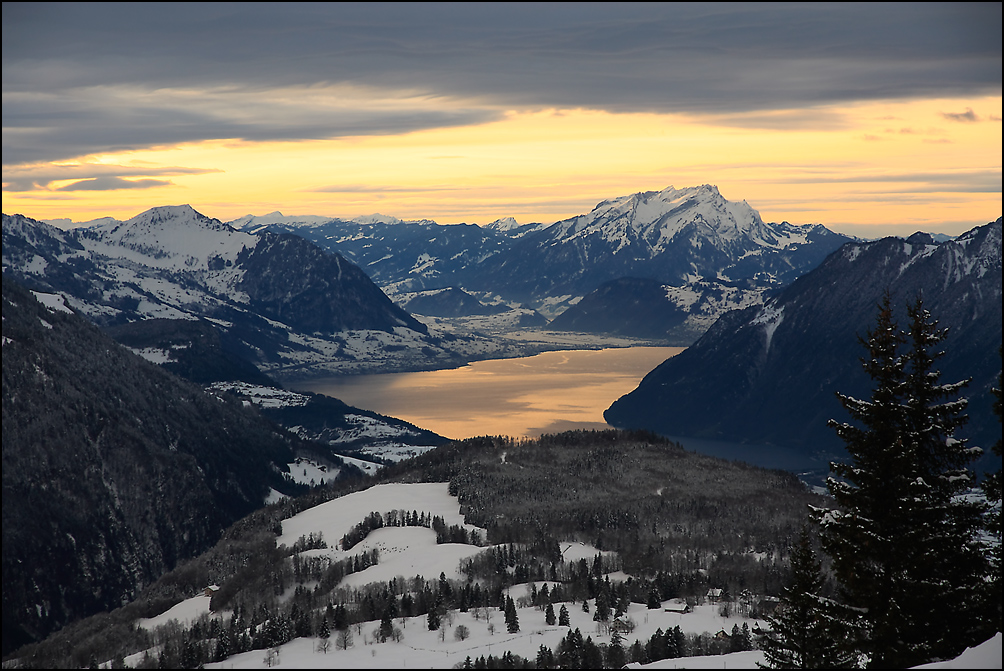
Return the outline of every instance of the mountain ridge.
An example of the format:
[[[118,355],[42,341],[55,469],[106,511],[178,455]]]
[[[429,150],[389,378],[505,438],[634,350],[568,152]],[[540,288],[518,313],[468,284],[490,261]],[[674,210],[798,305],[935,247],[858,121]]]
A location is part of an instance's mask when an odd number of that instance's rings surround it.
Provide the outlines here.
[[[834,391],[864,398],[868,395],[868,381],[857,365],[861,353],[856,337],[873,323],[877,304],[884,290],[892,290],[900,323],[904,323],[906,304],[923,294],[925,306],[950,332],[942,347],[948,354],[938,363],[945,380],[974,379],[966,394],[971,397],[968,435],[988,446],[999,436],[999,427],[990,410],[990,389],[1001,366],[997,353],[1001,338],[1001,219],[939,244],[926,234],[846,245],[762,305],[724,314],[694,345],[649,373],[634,391],[617,400],[603,415],[612,426],[648,429],[672,435],[790,446],[830,456],[838,455],[843,447],[825,422],[841,413]]]
[[[767,224],[746,201],[729,201],[712,185],[636,193],[601,201],[590,212],[549,224],[519,224],[509,217],[481,226],[470,224],[439,225],[434,222],[412,222],[406,227],[331,218],[326,224],[304,217],[303,223],[270,224],[271,229],[303,235],[328,250],[341,252],[360,266],[391,295],[452,287],[536,309],[553,318],[601,285],[625,277],[649,279],[680,287],[708,280],[751,283],[761,290],[786,284],[852,238],[832,232],[820,225]],[[245,228],[258,230],[259,224],[247,223]]]

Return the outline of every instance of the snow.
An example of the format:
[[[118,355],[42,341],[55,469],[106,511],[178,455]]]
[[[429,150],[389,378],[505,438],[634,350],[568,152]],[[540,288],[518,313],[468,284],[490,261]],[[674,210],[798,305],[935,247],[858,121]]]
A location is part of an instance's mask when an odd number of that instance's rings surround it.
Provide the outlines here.
[[[275,408],[303,406],[309,402],[309,396],[277,388],[236,381],[228,381],[226,382],[217,382],[210,385],[211,389],[219,391],[228,392],[247,397],[255,404],[264,408]]]
[[[610,644],[610,633],[592,619],[592,612],[583,612],[579,603],[566,603],[572,628],[546,625],[544,612],[530,606],[516,607],[521,631],[511,634],[505,630],[504,615],[495,608],[475,609],[465,614],[454,610],[444,615],[442,631],[429,631],[426,616],[395,619],[401,640],[378,643],[375,633],[380,623],[373,621],[351,626],[353,642],[347,650],[337,650],[333,634],[327,654],[318,649],[316,637],[299,638],[279,647],[271,663],[290,668],[452,668],[470,658],[492,655],[497,658],[508,651],[533,661],[541,644],[555,651],[569,630],[578,629],[597,644]],[[320,532],[329,546],[336,546],[342,535],[372,511],[384,512],[395,509],[413,510],[443,516],[447,524],[463,523],[457,500],[449,495],[447,483],[395,484],[378,485],[325,503],[284,521],[278,543],[290,545],[303,535]],[[385,527],[374,531],[348,552],[333,547],[305,551],[306,556],[344,557],[378,548],[380,563],[346,577],[339,586],[354,587],[372,582],[419,575],[433,581],[443,573],[449,578],[459,578],[459,562],[488,548],[453,544],[436,545],[434,531],[424,527]],[[687,634],[730,632],[735,624],[752,630],[765,624],[748,618],[721,616],[717,604],[696,605],[691,613],[669,612],[665,608],[649,609],[643,604],[631,604],[626,615],[636,626],[625,638],[625,648],[637,640],[645,642],[659,629],[665,631],[678,626]],[[684,668],[756,668],[765,661],[762,651],[753,651],[716,656],[668,659],[645,665],[630,664],[628,668],[655,669]],[[955,659],[918,668],[1001,668],[1001,634]],[[210,598],[202,595],[186,600],[156,617],[139,622],[148,631],[173,619],[185,624],[209,612]],[[205,668],[263,668],[267,652],[255,649],[209,665]],[[562,543],[565,561],[591,560],[598,550],[582,543]],[[532,590],[531,583],[510,587],[507,595],[522,603]],[[468,628],[469,635],[463,642],[454,636],[460,624]],[[626,579],[620,572],[607,575],[611,580]],[[142,654],[130,656],[128,663],[138,663]],[[216,617],[226,618],[228,613],[215,613]]]
[[[994,637],[979,645],[965,650],[961,655],[952,660],[921,665],[913,668],[922,669],[1002,669],[1002,634],[998,632]]]
[[[322,484],[326,481],[336,477],[341,469],[336,469],[332,470],[327,467],[312,460],[300,457],[293,462],[288,464],[290,476],[294,481],[300,484],[311,484],[318,485]]]
[[[647,664],[631,663],[627,664],[625,668],[634,669],[755,669],[766,662],[762,651],[747,651],[714,656],[688,657],[661,660]]]
[[[73,311],[66,305],[66,300],[62,295],[45,293],[36,291],[32,291],[32,293],[38,301],[44,305],[49,310],[53,312],[62,312],[73,315]]]
[[[449,495],[447,483],[428,483],[408,484],[394,483],[374,486],[316,506],[282,522],[282,533],[276,543],[292,546],[299,537],[311,533],[321,533],[335,552],[343,554],[331,556],[336,559],[348,555],[333,548],[343,536],[371,512],[386,513],[393,510],[402,510],[422,512],[442,517],[447,525],[463,525],[469,530],[478,530],[474,526],[466,525],[459,511],[460,505],[456,498]]]
[[[157,627],[165,624],[171,620],[175,620],[183,626],[187,626],[203,615],[210,613],[210,605],[211,597],[202,594],[183,601],[157,616],[138,620],[137,626],[151,631]]]
[[[140,348],[126,347],[131,351],[141,357],[154,364],[163,364],[172,361],[173,359],[169,350],[154,347]]]
[[[346,556],[358,554],[375,549],[379,550],[379,563],[347,576],[339,583],[339,587],[359,587],[375,582],[386,582],[398,577],[411,577],[421,575],[428,579],[433,579],[444,573],[449,580],[461,580],[466,578],[460,571],[461,562],[483,552],[487,548],[461,544],[436,544],[436,531],[429,528],[419,527],[385,527],[371,532],[367,538],[354,547]],[[328,545],[333,543],[326,537]]]
[[[751,323],[757,325],[763,325],[765,329],[766,340],[765,351],[769,351],[773,335],[779,325],[783,322],[784,314],[784,307],[779,305],[775,304],[765,308]]]

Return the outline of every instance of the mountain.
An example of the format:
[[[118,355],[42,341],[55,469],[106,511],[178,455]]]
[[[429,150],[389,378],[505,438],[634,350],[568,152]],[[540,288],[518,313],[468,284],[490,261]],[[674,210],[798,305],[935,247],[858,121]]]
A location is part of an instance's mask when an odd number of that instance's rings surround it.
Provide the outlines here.
[[[470,294],[456,287],[449,287],[442,289],[436,289],[395,295],[397,303],[410,312],[417,314],[440,317],[457,317],[498,314],[510,310],[508,305],[502,304],[486,305]]]
[[[291,494],[303,490],[288,477],[288,466],[302,443],[232,397],[206,394],[200,387],[179,378],[129,352],[67,307],[62,296],[38,294],[46,303],[3,274],[3,474],[3,653],[16,645],[38,639],[77,618],[121,605],[169,569],[215,544],[225,527],[263,505],[272,490]]]
[[[741,283],[730,283],[714,280],[701,280],[677,287],[654,280],[641,278],[621,278],[602,285],[553,319],[548,326],[551,330],[601,333],[640,338],[665,340],[683,345],[689,345],[708,329],[718,316],[730,310],[761,303],[765,290],[757,287],[750,288]]]
[[[228,353],[251,362],[272,375],[296,374],[304,367],[319,363],[344,368],[431,366],[430,361],[455,365],[466,356],[430,336],[427,327],[392,302],[358,266],[336,253],[327,252],[299,236],[263,231],[252,236],[183,206],[153,208],[125,222],[106,222],[90,228],[64,231],[20,215],[3,215],[3,271],[33,289],[65,294],[73,306],[101,326],[109,327],[149,319],[209,320],[220,330],[221,345]]]
[[[627,277],[653,280],[703,294],[699,281],[740,282],[755,292],[783,285],[820,263],[831,252],[851,239],[820,226],[797,226],[763,222],[759,214],[745,202],[727,201],[713,185],[637,193],[601,202],[591,212],[548,225],[518,223],[512,218],[499,219],[483,227],[467,224],[444,226],[429,222],[401,225],[333,219],[323,224],[305,216],[301,222],[264,217],[233,222],[244,230],[271,230],[297,233],[330,251],[340,252],[363,268],[389,294],[456,287],[480,297],[493,296],[511,304],[521,304],[553,317],[605,283]],[[712,322],[698,312],[690,325],[708,325]],[[690,313],[683,298],[675,304]],[[722,305],[712,318],[728,306]],[[697,311],[714,304],[712,300]]]
[[[505,287],[513,298],[533,301],[545,296],[584,295],[605,282],[622,277],[643,277],[679,285],[710,277],[728,280],[753,280],[766,286],[786,283],[819,263],[830,253],[850,239],[822,227],[764,223],[758,213],[745,202],[727,201],[713,185],[637,193],[599,203],[590,213],[564,220],[516,240],[508,254],[491,257],[483,265],[484,276]]]
[[[330,219],[320,224],[312,220],[273,222],[255,217],[232,222],[245,231],[270,231],[297,234],[331,252],[340,254],[357,264],[380,286],[393,293],[460,286],[459,280],[469,270],[477,268],[487,257],[502,253],[509,247],[511,240],[505,229],[483,228],[473,224],[441,225],[431,221],[406,222],[388,217],[366,217],[359,220]]]
[[[264,385],[275,385],[273,381],[250,362],[231,353],[238,347],[226,346],[220,330],[216,325],[205,319],[147,319],[105,327],[105,332],[118,342],[141,356],[175,374],[203,386],[219,381],[236,381]]]
[[[891,290],[901,324],[905,324],[905,306],[919,296],[940,325],[950,329],[942,346],[947,354],[936,364],[945,382],[973,378],[968,388],[970,422],[965,432],[975,444],[987,447],[1000,437],[1000,425],[991,412],[991,389],[1002,366],[998,353],[1002,338],[1001,219],[939,244],[927,234],[847,244],[763,305],[727,313],[694,345],[649,373],[635,390],[615,402],[604,414],[606,421],[617,427],[645,428],[667,434],[789,446],[809,453],[842,454],[842,444],[825,422],[844,417],[834,392],[867,399],[871,383],[858,363],[864,352],[857,338],[873,325],[883,290]]]

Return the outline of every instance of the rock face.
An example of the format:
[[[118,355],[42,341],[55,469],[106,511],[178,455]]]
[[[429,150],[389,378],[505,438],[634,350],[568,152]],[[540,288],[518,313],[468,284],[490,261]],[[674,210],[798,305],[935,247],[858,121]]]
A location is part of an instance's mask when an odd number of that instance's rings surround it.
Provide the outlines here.
[[[37,639],[80,617],[119,606],[167,570],[210,547],[228,525],[262,505],[271,489],[294,493],[299,489],[283,475],[299,442],[235,400],[214,396],[129,352],[83,318],[69,311],[62,297],[42,294],[51,308],[3,274],[3,645],[5,654],[15,646]]]
[[[922,295],[926,307],[949,333],[942,347],[948,353],[937,363],[944,382],[973,378],[968,390],[970,423],[965,431],[975,444],[987,447],[1000,437],[1000,426],[991,411],[991,389],[1002,366],[998,353],[1002,335],[1001,288],[1001,219],[939,244],[926,234],[845,245],[814,270],[799,279],[763,305],[727,313],[692,347],[653,370],[634,391],[615,402],[604,414],[607,421],[617,427],[645,428],[668,434],[790,446],[811,453],[838,454],[843,446],[825,422],[844,417],[834,392],[867,398],[871,383],[858,363],[864,352],[856,337],[872,327],[881,295],[888,288],[892,293],[901,325],[905,326],[905,306]]]

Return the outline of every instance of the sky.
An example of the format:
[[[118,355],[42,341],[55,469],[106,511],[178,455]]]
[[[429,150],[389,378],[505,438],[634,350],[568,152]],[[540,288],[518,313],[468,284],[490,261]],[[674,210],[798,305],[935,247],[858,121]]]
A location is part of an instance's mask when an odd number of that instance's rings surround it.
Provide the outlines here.
[[[747,201],[768,221],[815,223],[862,237],[929,231],[956,234],[1002,216],[1002,134],[1001,3],[735,3],[302,3],[50,3],[3,3],[3,211],[69,225],[105,216],[126,219],[154,206],[186,203],[221,221],[276,211],[349,218],[378,212],[401,218],[485,224],[510,215],[522,223],[549,223],[589,211],[602,200],[639,192],[714,183],[728,200]]]

